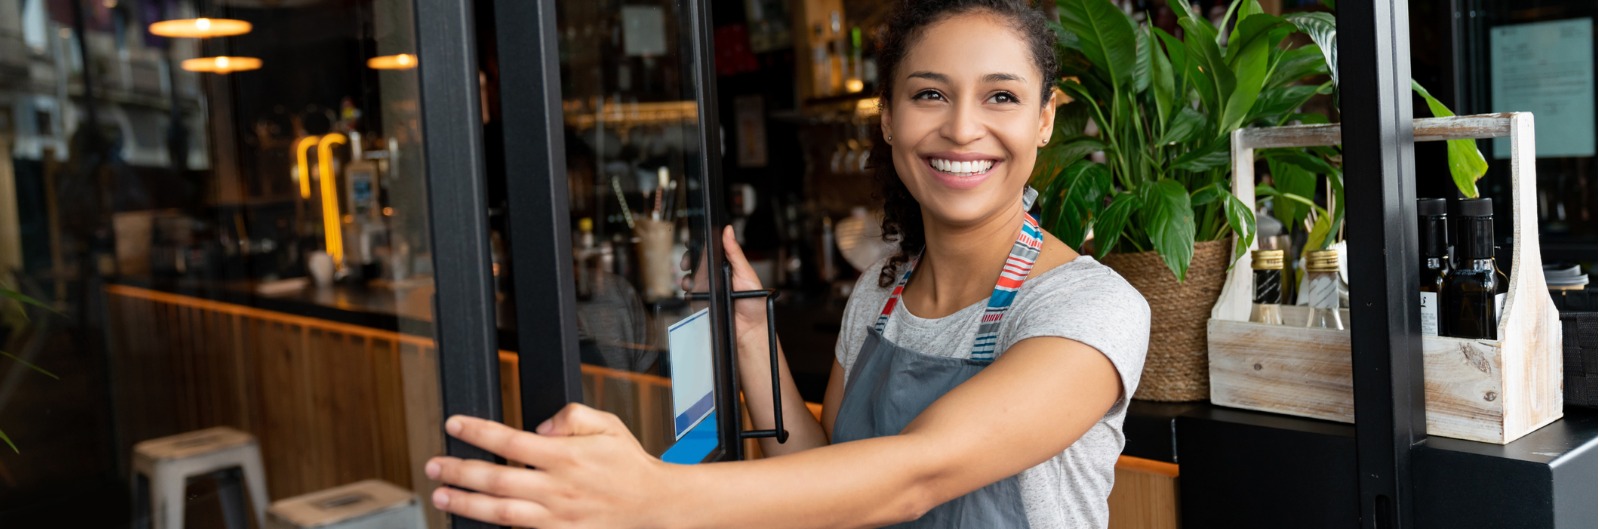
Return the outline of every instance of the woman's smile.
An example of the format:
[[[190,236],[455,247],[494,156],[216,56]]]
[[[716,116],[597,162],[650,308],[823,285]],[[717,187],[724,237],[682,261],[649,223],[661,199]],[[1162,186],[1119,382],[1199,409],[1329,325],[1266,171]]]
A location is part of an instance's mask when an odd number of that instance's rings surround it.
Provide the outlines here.
[[[961,190],[975,188],[988,179],[1003,162],[997,157],[974,153],[950,153],[946,152],[925,156],[926,165],[935,180],[950,188]]]

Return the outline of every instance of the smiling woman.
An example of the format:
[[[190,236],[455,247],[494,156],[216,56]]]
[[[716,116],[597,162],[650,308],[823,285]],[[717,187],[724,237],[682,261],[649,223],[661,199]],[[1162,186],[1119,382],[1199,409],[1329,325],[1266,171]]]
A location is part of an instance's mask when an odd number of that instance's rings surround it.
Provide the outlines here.
[[[529,433],[481,420],[457,416],[446,423],[448,433],[533,468],[517,468],[446,457],[432,459],[424,470],[445,484],[432,498],[442,510],[503,525],[540,526],[872,527],[900,523],[913,527],[1104,527],[1115,462],[1123,444],[1122,421],[1141,369],[1149,331],[1149,310],[1138,293],[1112,271],[1044,232],[1027,212],[1035,194],[1026,185],[1040,146],[1049,141],[1055,116],[1049,89],[1055,70],[1053,39],[1043,15],[1020,0],[906,2],[887,24],[879,55],[885,74],[879,88],[883,142],[873,157],[886,198],[885,237],[898,251],[868,268],[856,285],[844,313],[820,421],[806,409],[787,370],[772,385],[765,306],[758,299],[736,302],[734,318],[741,385],[748,402],[766,402],[782,391],[789,441],[762,440],[767,459],[686,466],[668,464],[649,456],[616,416],[573,404]],[[759,290],[763,286],[729,229],[723,235],[734,291]],[[749,410],[755,428],[770,428],[777,420],[772,409],[754,405]]]

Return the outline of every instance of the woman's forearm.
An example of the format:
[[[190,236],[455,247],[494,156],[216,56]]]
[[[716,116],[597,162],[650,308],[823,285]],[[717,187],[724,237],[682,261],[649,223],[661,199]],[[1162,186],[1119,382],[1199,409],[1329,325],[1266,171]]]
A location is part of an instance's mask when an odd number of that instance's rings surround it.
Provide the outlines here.
[[[818,419],[811,414],[793,381],[780,341],[778,347],[779,380],[781,385],[784,425],[789,434],[788,441],[780,445],[775,439],[765,438],[760,441],[763,454],[772,457],[826,445],[830,442]],[[739,354],[738,364],[741,388],[745,398],[744,405],[750,416],[755,429],[772,429],[775,424],[772,402],[772,384],[768,346],[763,334],[762,340],[738,344]]]
[[[941,463],[926,456],[936,449],[917,445],[925,438],[897,435],[826,446],[784,457],[742,462],[705,464],[678,467],[672,508],[666,528],[825,528],[878,527],[914,519],[944,500],[934,486]]]

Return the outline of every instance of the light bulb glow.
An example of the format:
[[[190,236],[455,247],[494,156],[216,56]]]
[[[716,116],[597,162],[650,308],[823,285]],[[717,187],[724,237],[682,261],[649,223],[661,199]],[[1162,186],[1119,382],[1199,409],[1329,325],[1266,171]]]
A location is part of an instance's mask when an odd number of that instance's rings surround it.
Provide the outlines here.
[[[380,70],[401,70],[412,69],[417,66],[417,60],[416,56],[410,54],[402,53],[400,54],[372,57],[366,62],[369,68]]]
[[[161,21],[150,24],[149,31],[154,35],[172,38],[206,38],[236,36],[249,33],[253,26],[248,22],[242,20],[228,19],[196,18],[198,19],[180,19]]]
[[[262,60],[252,57],[224,56],[204,57],[184,60],[181,64],[182,69],[186,71],[208,73],[227,74],[235,72],[255,70],[261,68]]]

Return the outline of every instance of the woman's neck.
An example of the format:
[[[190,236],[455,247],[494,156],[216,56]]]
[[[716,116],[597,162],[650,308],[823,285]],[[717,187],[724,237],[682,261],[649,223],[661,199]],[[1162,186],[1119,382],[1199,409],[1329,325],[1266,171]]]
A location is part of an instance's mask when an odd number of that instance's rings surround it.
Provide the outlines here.
[[[926,246],[911,282],[903,295],[907,300],[907,308],[920,316],[933,318],[945,316],[988,297],[1015,242],[1026,212],[1019,207],[994,215],[975,224],[964,226],[950,226],[924,216]]]

